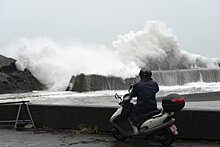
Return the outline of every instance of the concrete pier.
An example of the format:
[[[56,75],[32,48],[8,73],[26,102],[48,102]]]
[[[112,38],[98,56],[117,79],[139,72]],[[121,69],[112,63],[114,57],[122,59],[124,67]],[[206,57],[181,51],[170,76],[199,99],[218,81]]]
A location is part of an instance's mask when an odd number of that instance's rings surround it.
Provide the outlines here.
[[[32,116],[35,123],[36,127],[41,128],[56,128],[69,129],[76,128],[83,124],[84,125],[89,127],[98,129],[100,131],[110,131],[112,127],[108,120],[115,111],[117,107],[115,106],[98,106],[92,105],[88,106],[84,105],[52,105],[34,104],[30,104],[29,107],[31,111]],[[220,102],[218,99],[220,95],[216,93],[211,94],[203,94],[204,99],[207,96],[211,97],[211,96],[216,98],[211,101],[202,101],[201,97],[200,101],[194,102],[188,102],[185,109],[175,114],[176,122],[179,132],[178,138],[189,139],[199,139],[220,140],[220,126],[219,128],[220,120],[220,111],[219,106]],[[17,114],[18,105],[0,105],[0,121],[5,120],[15,119]],[[22,114],[19,119],[26,119],[28,115],[24,108]],[[214,107],[207,107],[211,103]],[[186,101],[188,99],[186,95]],[[201,107],[205,105],[206,107]],[[193,97],[193,95],[190,96]]]

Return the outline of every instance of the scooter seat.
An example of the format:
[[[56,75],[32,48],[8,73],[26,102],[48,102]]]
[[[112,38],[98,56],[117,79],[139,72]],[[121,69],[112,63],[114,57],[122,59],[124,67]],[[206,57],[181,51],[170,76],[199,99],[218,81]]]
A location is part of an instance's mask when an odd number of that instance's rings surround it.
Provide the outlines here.
[[[141,115],[141,119],[139,123],[138,122],[139,125],[138,126],[142,124],[145,120],[152,118],[152,117],[161,113],[162,109],[157,109],[159,110],[155,110],[143,115]]]

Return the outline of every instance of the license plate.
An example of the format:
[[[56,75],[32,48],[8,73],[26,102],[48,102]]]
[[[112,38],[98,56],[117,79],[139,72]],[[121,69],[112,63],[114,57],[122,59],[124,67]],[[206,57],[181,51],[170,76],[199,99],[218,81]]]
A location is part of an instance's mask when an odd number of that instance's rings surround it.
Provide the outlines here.
[[[177,135],[178,134],[177,127],[173,124],[174,125],[170,126],[170,130],[172,131],[174,135]]]

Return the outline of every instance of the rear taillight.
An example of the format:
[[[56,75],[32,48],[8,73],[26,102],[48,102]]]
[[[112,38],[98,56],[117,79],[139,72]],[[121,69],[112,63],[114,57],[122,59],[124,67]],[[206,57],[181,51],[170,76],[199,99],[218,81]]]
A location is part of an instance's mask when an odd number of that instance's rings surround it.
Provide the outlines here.
[[[181,97],[177,98],[173,98],[171,101],[174,103],[183,103],[185,101],[184,98],[185,97]]]

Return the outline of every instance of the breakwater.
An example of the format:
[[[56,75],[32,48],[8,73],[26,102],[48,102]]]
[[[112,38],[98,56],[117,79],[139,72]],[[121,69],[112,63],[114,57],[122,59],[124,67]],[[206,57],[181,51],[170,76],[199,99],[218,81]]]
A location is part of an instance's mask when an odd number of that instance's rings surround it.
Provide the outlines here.
[[[153,75],[152,76],[154,80],[158,82],[158,84],[162,86],[166,86],[183,85],[187,83],[198,82],[208,82],[206,83],[215,82],[220,82],[220,69],[186,69],[182,70],[168,70],[152,71]],[[72,78],[67,89],[69,91],[85,92],[86,91],[108,90],[123,90],[128,89],[130,84],[135,83],[140,80],[138,76],[124,79],[119,77],[108,76],[96,75],[95,74],[89,75],[87,75],[81,74],[76,76],[72,76]]]

